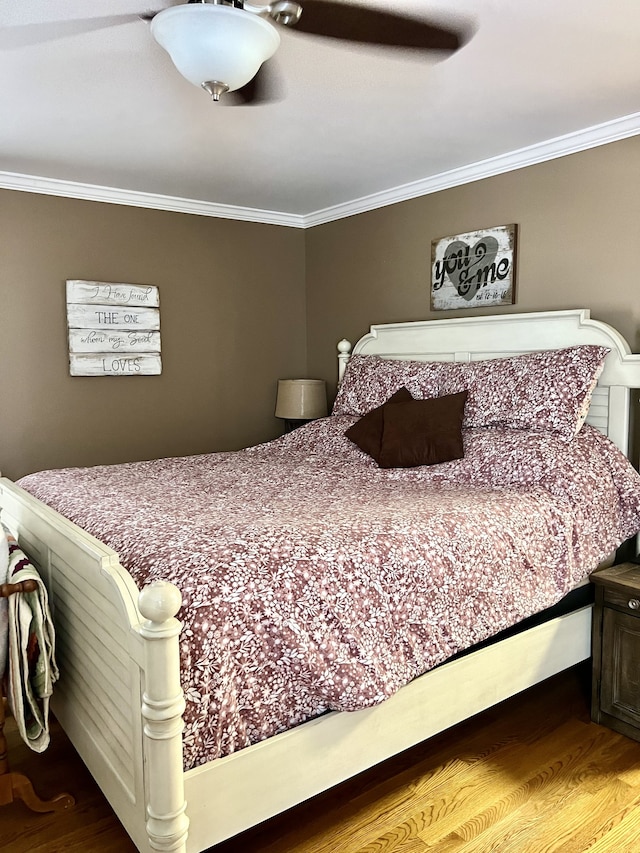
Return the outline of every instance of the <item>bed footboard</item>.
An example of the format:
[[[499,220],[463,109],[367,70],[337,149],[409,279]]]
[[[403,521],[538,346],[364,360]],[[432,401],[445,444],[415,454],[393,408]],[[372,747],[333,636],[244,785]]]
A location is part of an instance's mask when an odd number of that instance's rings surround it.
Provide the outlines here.
[[[185,852],[188,821],[185,813],[182,741],[184,701],[180,685],[178,639],[181,624],[174,618],[180,606],[180,592],[172,585],[162,582],[150,586],[140,594],[131,577],[120,564],[116,553],[8,480],[0,478],[0,508],[2,520],[37,567],[46,586],[56,627],[56,653],[61,674],[52,699],[52,710],[141,853],[161,851]]]

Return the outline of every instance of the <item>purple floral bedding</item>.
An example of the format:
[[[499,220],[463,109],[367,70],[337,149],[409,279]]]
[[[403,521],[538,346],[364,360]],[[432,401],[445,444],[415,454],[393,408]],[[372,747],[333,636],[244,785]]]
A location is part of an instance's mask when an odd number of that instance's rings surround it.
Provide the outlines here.
[[[458,652],[558,601],[620,543],[640,530],[640,476],[607,439],[587,425],[569,444],[556,434],[503,428],[465,429],[465,458],[431,467],[382,470],[343,435],[357,417],[345,415],[318,420],[277,440],[242,451],[101,467],[42,472],[22,478],[20,485],[115,549],[139,586],[156,577],[170,580],[183,591],[181,658],[186,701],[185,770],[244,747],[331,709],[353,710],[379,703],[417,676]]]

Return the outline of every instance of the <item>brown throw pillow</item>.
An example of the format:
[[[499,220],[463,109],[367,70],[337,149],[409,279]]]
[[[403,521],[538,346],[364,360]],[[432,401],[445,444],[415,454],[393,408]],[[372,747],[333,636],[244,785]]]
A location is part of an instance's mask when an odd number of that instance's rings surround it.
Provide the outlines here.
[[[355,443],[358,447],[369,455],[377,462],[379,461],[383,428],[383,411],[386,405],[409,401],[413,399],[409,391],[403,387],[397,391],[383,404],[371,410],[345,431],[345,436]]]
[[[383,434],[378,462],[381,468],[402,468],[436,464],[464,457],[462,434],[462,425],[467,391],[431,399],[400,402],[383,409]]]

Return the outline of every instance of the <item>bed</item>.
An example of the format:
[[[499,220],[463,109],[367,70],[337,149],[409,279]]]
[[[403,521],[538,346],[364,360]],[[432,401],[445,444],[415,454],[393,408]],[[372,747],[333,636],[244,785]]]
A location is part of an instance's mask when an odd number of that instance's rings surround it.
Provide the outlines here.
[[[588,603],[487,644],[477,628],[484,616],[470,607],[467,617],[468,653],[448,656],[459,648],[444,642],[425,673],[407,680],[406,673],[386,691],[374,682],[359,711],[342,700],[307,719],[299,709],[290,712],[292,726],[256,740],[255,730],[248,742],[218,743],[216,757],[207,760],[193,735],[201,723],[184,714],[194,688],[184,671],[185,645],[180,646],[179,611],[187,626],[184,633],[192,633],[191,610],[198,610],[197,584],[184,585],[185,606],[176,585],[156,577],[150,560],[141,592],[124,563],[125,541],[121,555],[22,487],[4,479],[0,481],[1,517],[39,568],[48,590],[57,630],[61,677],[53,698],[52,709],[140,851],[202,851],[511,696],[590,657],[591,608]],[[630,451],[630,389],[640,388],[640,359],[614,329],[590,318],[587,309],[468,318],[375,326],[352,347],[345,340],[338,344],[339,377],[359,359],[456,365],[473,364],[572,347],[606,348],[597,385],[590,395],[586,427],[571,444],[583,458],[594,452],[602,433],[627,457]],[[349,412],[344,391],[341,404],[347,413],[333,416],[331,441],[317,446],[304,444],[325,427],[316,422],[274,443],[282,458],[295,452],[308,456],[303,475],[317,480],[321,456],[345,444],[344,429],[360,418]],[[540,608],[587,576],[602,556],[576,541],[573,568],[549,593],[550,598],[534,597]],[[320,511],[339,527],[348,516],[350,530],[361,525],[368,512],[350,512],[350,485],[333,487]],[[415,492],[424,483],[417,468],[379,473],[377,467],[353,444],[353,464],[375,468],[372,492],[382,494],[394,478]],[[172,459],[153,467],[155,479],[171,482],[176,500],[188,502],[179,486],[182,471]],[[629,478],[626,530],[637,532],[638,493]],[[131,522],[125,503],[107,524],[112,543]],[[557,440],[542,432],[535,438],[538,464],[543,466]],[[262,520],[247,518],[247,538],[242,539],[243,554],[251,553]],[[242,460],[268,465],[272,451],[264,446],[245,451]],[[188,466],[227,465],[229,454],[215,455],[217,459],[191,458]],[[478,429],[472,440],[499,466],[494,451],[486,448],[487,430]],[[82,494],[69,514],[86,512],[89,529],[95,514]],[[559,539],[568,537],[559,515],[551,524]],[[594,462],[591,478],[596,489],[602,479]],[[57,491],[55,472],[42,488]],[[514,516],[527,517],[527,496]],[[513,607],[520,618],[530,614],[519,607],[516,595]],[[367,485],[363,485],[356,504],[365,502]],[[446,493],[454,506],[457,485]],[[507,489],[505,505],[517,497]],[[452,396],[461,391],[455,384],[448,388]],[[71,475],[86,481],[86,472]],[[472,540],[464,548],[473,553]]]

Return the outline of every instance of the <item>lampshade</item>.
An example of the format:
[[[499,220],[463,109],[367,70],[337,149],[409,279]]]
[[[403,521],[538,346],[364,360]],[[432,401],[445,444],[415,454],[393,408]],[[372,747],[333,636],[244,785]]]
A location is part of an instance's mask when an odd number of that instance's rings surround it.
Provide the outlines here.
[[[280,43],[280,37],[275,27],[257,15],[239,8],[205,3],[193,3],[170,7],[156,14],[151,21],[151,32],[155,39],[169,54],[178,71],[195,86],[214,83],[223,84],[222,91],[232,91],[243,87],[255,76],[263,62],[274,54]]]
[[[327,412],[326,384],[324,380],[314,379],[289,379],[278,381],[278,387],[275,416],[289,420],[304,420],[325,417]]]

